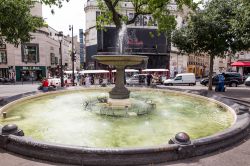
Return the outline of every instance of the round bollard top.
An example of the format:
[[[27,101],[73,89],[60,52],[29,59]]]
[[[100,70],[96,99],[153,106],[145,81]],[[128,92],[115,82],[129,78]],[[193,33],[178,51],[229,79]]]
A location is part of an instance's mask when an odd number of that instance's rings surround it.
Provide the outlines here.
[[[9,124],[5,125],[2,129],[2,132],[7,132],[16,131],[18,128],[16,124]]]
[[[190,142],[190,138],[188,134],[184,132],[180,132],[175,135],[175,140],[179,142],[181,144],[185,143],[183,144],[185,144]]]

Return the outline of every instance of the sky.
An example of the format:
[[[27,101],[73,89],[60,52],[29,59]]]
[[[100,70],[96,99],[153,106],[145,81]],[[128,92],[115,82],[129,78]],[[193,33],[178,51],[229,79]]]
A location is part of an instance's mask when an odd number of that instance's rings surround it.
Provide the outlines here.
[[[70,0],[70,2],[64,2],[62,9],[55,6],[52,6],[51,8],[48,6],[43,5],[43,17],[48,24],[50,26],[56,30],[59,31],[63,31],[64,35],[67,35],[72,33],[73,32],[69,31],[69,25],[73,25],[74,29],[74,35],[78,35],[79,37],[79,29],[85,29],[85,21],[84,4],[85,4],[87,0]],[[51,9],[53,9],[54,10],[54,14],[51,13]]]

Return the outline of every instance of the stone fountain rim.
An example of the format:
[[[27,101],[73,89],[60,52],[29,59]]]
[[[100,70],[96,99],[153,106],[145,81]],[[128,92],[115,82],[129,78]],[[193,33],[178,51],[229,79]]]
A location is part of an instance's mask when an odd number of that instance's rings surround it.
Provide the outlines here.
[[[27,137],[21,137],[12,135],[4,136],[0,133],[0,147],[9,151],[31,157],[44,160],[69,164],[80,164],[84,163],[92,165],[134,165],[158,163],[181,159],[206,154],[230,145],[243,138],[250,123],[250,117],[248,113],[237,115],[235,110],[221,102],[210,98],[188,93],[169,90],[159,90],[162,91],[167,91],[210,100],[225,106],[233,113],[235,120],[231,127],[228,128],[223,131],[210,136],[192,140],[190,145],[180,145],[176,144],[168,145],[166,139],[166,144],[162,145],[146,147],[122,148],[101,148],[77,146],[65,145],[40,141]],[[29,96],[12,102],[0,109],[0,112],[2,112],[13,104],[32,98],[59,93],[68,92],[68,90],[60,91]],[[98,90],[104,88],[89,88],[87,89]],[[144,88],[129,88],[135,90],[146,89]],[[70,91],[77,91],[78,89]]]

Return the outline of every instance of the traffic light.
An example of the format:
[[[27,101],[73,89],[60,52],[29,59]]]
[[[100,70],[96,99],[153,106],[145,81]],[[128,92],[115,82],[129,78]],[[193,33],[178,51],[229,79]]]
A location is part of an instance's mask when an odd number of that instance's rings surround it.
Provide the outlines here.
[[[75,51],[73,52],[72,53],[72,61],[76,61],[76,51]]]
[[[74,62],[76,62],[76,55],[74,55],[74,56],[73,59],[74,57]]]

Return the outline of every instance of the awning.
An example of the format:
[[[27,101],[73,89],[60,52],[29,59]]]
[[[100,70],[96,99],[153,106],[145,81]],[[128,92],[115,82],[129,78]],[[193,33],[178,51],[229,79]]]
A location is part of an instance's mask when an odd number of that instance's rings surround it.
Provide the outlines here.
[[[250,67],[250,61],[246,62],[247,61],[239,61],[232,63],[231,66],[242,67]]]
[[[109,71],[107,70],[83,70],[78,73],[83,74],[92,74],[105,73],[109,73]]]

